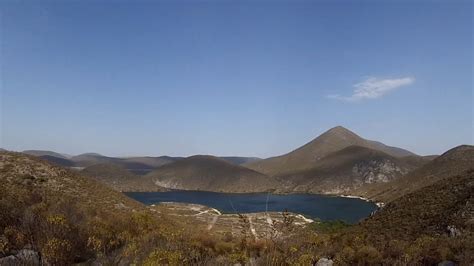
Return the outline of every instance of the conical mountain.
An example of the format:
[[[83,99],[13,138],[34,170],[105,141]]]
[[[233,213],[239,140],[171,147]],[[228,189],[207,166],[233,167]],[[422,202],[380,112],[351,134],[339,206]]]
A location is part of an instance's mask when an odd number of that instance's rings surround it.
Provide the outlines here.
[[[395,157],[414,156],[415,154],[403,149],[388,146],[379,142],[367,140],[359,136],[353,132],[341,126],[337,126],[327,131],[308,143],[287,154],[258,161],[244,165],[249,168],[272,176],[279,175],[285,175],[294,172],[310,169],[320,160],[326,156],[332,153],[354,145],[381,151],[387,154]]]

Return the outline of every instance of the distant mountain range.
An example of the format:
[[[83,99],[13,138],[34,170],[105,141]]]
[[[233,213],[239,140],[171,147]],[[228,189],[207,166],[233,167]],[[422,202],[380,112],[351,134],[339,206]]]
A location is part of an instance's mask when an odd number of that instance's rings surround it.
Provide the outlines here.
[[[145,156],[137,157],[110,157],[95,153],[86,153],[74,156],[67,155],[51,151],[43,150],[25,150],[23,153],[35,156],[40,157],[57,165],[69,167],[86,167],[98,164],[110,163],[123,166],[126,169],[139,173],[143,172],[146,173],[163,165],[177,161],[186,158],[184,157],[158,156],[158,157]],[[233,164],[239,165],[260,160],[260,158],[254,157],[225,156],[223,157],[218,157]]]
[[[176,245],[183,250],[190,250],[198,254],[197,238],[188,237],[188,233],[196,229],[194,215],[177,215],[171,212],[162,214],[111,189],[121,189],[123,184],[129,184],[133,180],[140,180],[140,184],[155,186],[156,181],[184,188],[241,192],[250,189],[261,191],[268,187],[279,186],[274,177],[270,177],[212,156],[193,156],[163,166],[144,176],[133,175],[121,166],[110,164],[98,164],[88,167],[81,173],[54,166],[42,159],[19,153],[1,151],[0,156],[0,187],[1,203],[0,222],[5,234],[12,231],[25,238],[12,241],[3,235],[9,245],[17,250],[27,245],[33,253],[48,249],[51,236],[60,236],[74,245],[70,252],[61,254],[71,254],[62,264],[87,263],[104,255],[100,250],[88,250],[91,240],[110,241],[109,251],[123,252],[123,246],[113,244],[123,240],[122,235],[133,235],[133,239],[126,238],[138,251],[165,241],[170,244],[163,247]],[[390,263],[414,258],[405,254],[422,254],[416,260],[428,265],[452,265],[452,260],[446,264],[437,264],[447,258],[468,265],[472,260],[472,236],[474,220],[474,146],[463,145],[451,150],[403,176],[381,183],[368,183],[387,185],[388,190],[378,191],[383,195],[398,196],[382,208],[358,224],[332,234],[318,233],[318,242],[308,242],[306,235],[312,231],[301,231],[299,242],[285,234],[284,239],[292,239],[291,247],[285,255],[294,253],[293,246],[314,253],[314,247],[328,249],[327,253],[343,259],[351,255],[357,247],[362,250],[361,254],[372,260],[383,261],[393,257]],[[335,166],[349,166],[367,157],[369,161],[390,159],[400,167],[411,167],[420,160],[430,160],[410,157],[397,158],[380,151],[358,146],[349,146],[318,161],[318,169],[331,169]],[[157,233],[146,234],[155,228],[160,228],[166,237],[155,238]],[[206,244],[214,232],[206,231]],[[17,258],[12,255],[6,256],[2,254],[4,260]],[[175,237],[173,232],[187,232]],[[370,197],[378,198],[379,193]],[[95,178],[106,184],[98,183]]]
[[[327,131],[308,143],[284,155],[265,159],[250,157],[217,157],[205,155],[192,156],[187,158],[163,156],[155,157],[130,157],[122,158],[105,156],[95,153],[88,153],[75,156],[67,156],[58,152],[31,150],[23,152],[41,158],[59,166],[83,168],[83,174],[93,177],[119,191],[161,191],[166,189],[200,190],[226,192],[254,192],[271,191],[285,193],[302,192],[313,193],[357,195],[379,201],[387,202],[444,178],[469,169],[474,166],[474,152],[472,146],[465,145],[453,149],[440,156],[419,156],[406,150],[365,139],[345,128],[338,126]]]

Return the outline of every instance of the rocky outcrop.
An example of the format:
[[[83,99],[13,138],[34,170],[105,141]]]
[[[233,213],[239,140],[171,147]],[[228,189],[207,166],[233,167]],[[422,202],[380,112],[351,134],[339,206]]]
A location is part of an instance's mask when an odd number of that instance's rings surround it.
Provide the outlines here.
[[[332,266],[334,264],[333,260],[326,258],[321,258],[321,260],[320,258],[316,264],[316,266]]]
[[[407,173],[408,172],[406,168],[402,168],[391,160],[385,159],[380,160],[372,160],[365,162],[356,163],[352,169],[352,173],[356,176],[360,178],[362,183],[369,183],[388,182],[392,180],[396,177]]]
[[[19,251],[18,252],[18,253],[14,255],[10,255],[2,258],[0,258],[0,265],[5,266],[27,265],[40,265],[40,258],[39,253],[33,250],[27,249],[23,249]]]

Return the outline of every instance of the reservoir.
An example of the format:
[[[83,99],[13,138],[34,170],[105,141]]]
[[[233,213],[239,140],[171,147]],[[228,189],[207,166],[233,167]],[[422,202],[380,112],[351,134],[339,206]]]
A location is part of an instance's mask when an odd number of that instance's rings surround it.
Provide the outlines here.
[[[290,212],[301,214],[308,218],[326,221],[335,220],[340,220],[353,224],[370,215],[377,207],[374,203],[365,201],[357,198],[350,198],[326,195],[310,194],[281,194],[259,193],[221,193],[197,191],[169,191],[167,192],[127,192],[126,195],[138,201],[148,205],[155,204],[162,202],[172,202],[189,203],[205,205],[216,209],[223,213],[247,213],[271,211],[281,212],[286,210]]]

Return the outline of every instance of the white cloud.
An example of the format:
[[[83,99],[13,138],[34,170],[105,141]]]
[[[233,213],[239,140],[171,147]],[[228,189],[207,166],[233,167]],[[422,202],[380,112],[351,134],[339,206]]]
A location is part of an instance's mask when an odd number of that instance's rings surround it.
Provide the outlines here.
[[[326,96],[329,98],[346,101],[358,101],[366,99],[375,99],[383,96],[389,92],[397,89],[403,86],[409,85],[415,82],[415,78],[411,77],[406,77],[394,79],[379,79],[374,77],[370,77],[365,80],[352,86],[355,88],[351,96],[343,96],[335,94]]]

